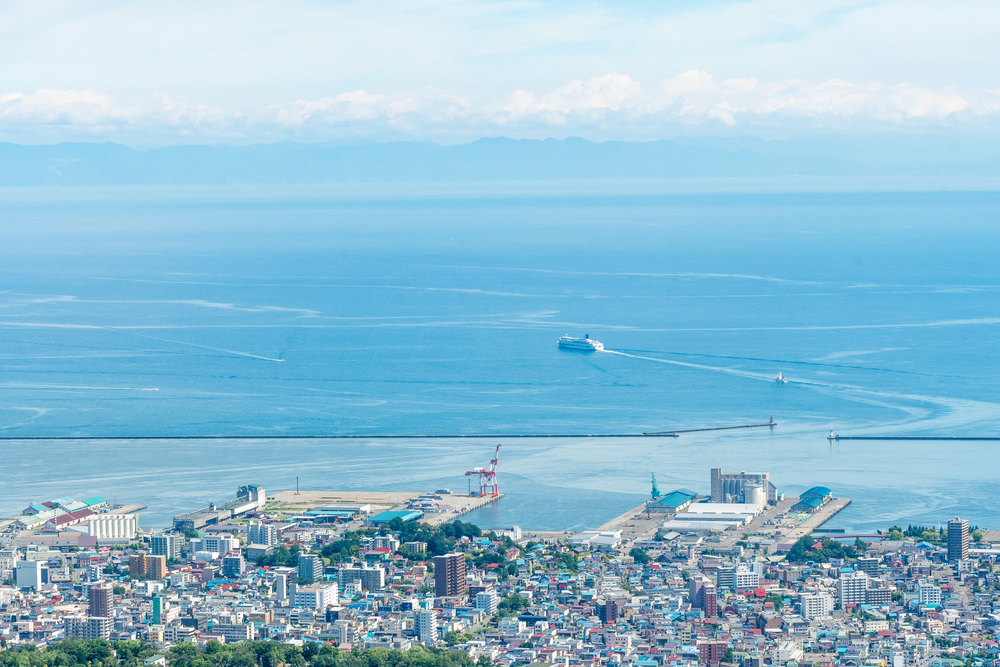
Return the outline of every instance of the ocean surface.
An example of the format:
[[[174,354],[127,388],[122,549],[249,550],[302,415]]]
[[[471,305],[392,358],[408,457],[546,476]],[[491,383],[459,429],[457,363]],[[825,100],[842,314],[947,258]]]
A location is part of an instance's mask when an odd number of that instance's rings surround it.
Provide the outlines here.
[[[1000,436],[1000,192],[684,193],[491,185],[487,187],[189,188],[0,189],[0,436],[117,436],[226,435],[226,440],[0,440],[0,515],[13,515],[30,503],[69,495],[148,505],[140,524],[165,527],[173,514],[231,498],[239,485],[332,490],[468,490],[466,470],[487,464],[499,441],[501,501],[467,517],[481,525],[558,530],[598,526],[648,498],[651,472],[665,491],[680,487],[707,492],[710,467],[767,472],[789,496],[820,483],[854,502],[829,525],[867,531],[895,524],[940,524],[957,514],[982,527],[1000,528],[998,442],[828,441],[827,434]],[[773,415],[777,427],[687,434],[677,438],[242,440],[243,435],[331,434],[626,433],[765,422]],[[564,334],[596,337],[609,352],[588,354],[559,351],[555,341]]]

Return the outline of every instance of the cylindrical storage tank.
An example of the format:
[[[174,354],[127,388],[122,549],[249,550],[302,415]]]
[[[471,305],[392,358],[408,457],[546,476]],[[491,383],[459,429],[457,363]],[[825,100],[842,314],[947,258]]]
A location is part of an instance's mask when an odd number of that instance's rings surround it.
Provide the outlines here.
[[[756,485],[747,487],[746,495],[748,502],[762,508],[767,505],[767,496],[765,491],[762,486]]]

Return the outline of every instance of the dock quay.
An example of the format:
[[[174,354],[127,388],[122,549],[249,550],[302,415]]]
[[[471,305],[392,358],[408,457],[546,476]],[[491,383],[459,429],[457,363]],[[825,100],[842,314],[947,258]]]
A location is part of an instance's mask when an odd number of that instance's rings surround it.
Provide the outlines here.
[[[721,549],[729,548],[749,534],[757,534],[774,539],[768,551],[775,555],[787,552],[795,542],[819,528],[852,502],[849,498],[832,499],[803,520],[796,518],[786,518],[798,498],[786,498],[775,505],[768,507],[748,524],[739,528],[722,532],[722,541],[717,547]],[[660,525],[671,517],[660,513],[647,514],[645,502],[639,506],[601,525],[597,530],[621,530],[623,542],[644,539],[652,539]],[[836,539],[844,537],[842,529],[833,529],[841,532],[825,535]]]
[[[359,528],[369,519],[383,512],[403,512],[409,510],[423,512],[417,521],[433,525],[439,525],[456,519],[475,510],[501,500],[505,495],[479,497],[466,494],[414,492],[376,492],[304,491],[286,490],[269,495],[264,510],[267,514],[278,515],[289,520],[323,508],[349,507],[358,508],[354,522]],[[413,502],[433,496],[433,503],[438,511],[421,510]]]
[[[803,537],[810,535],[817,529],[850,504],[852,500],[848,498],[834,498],[818,509],[804,521],[792,523],[783,521],[778,531],[781,541],[771,545],[774,553],[780,554],[789,551],[796,542]],[[833,535],[834,539],[843,535]],[[786,526],[791,529],[785,531]]]
[[[460,502],[465,499],[465,504],[455,504],[449,505],[448,511],[435,514],[427,514],[419,521],[433,525],[439,525],[455,519],[468,513],[494,503],[503,498],[505,494],[501,493],[497,496],[472,497],[468,496],[458,496],[454,499]]]

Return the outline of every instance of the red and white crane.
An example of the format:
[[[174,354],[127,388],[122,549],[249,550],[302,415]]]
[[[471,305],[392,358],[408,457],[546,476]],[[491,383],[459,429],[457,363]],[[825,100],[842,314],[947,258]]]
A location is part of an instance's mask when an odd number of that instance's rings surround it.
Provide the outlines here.
[[[500,444],[497,444],[494,458],[490,461],[490,465],[488,469],[480,467],[475,468],[465,473],[468,476],[479,475],[480,497],[490,496],[495,497],[499,496],[498,486],[496,476],[498,462],[499,456]]]

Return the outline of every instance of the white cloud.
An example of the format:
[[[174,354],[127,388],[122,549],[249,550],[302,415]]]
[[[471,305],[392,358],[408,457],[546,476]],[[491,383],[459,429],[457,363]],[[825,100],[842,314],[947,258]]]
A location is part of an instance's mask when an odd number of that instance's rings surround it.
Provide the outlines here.
[[[531,137],[574,134],[596,138],[658,138],[692,126],[727,126],[747,129],[795,127],[830,127],[839,124],[875,129],[920,124],[962,123],[971,128],[984,119],[992,122],[1000,111],[1000,92],[993,90],[928,89],[909,84],[857,83],[835,79],[812,83],[796,80],[762,82],[755,78],[717,79],[705,71],[691,70],[648,85],[622,73],[611,73],[587,79],[576,79],[543,93],[518,89],[498,99],[475,100],[470,97],[429,88],[420,92],[373,92],[363,89],[253,108],[234,109],[176,100],[159,94],[124,100],[98,90],[41,90],[31,93],[16,92],[0,95],[0,138],[11,141],[36,138],[53,141],[95,137],[134,142],[141,136],[159,141],[251,141],[281,139],[322,140],[350,137],[461,140],[491,134]]]

